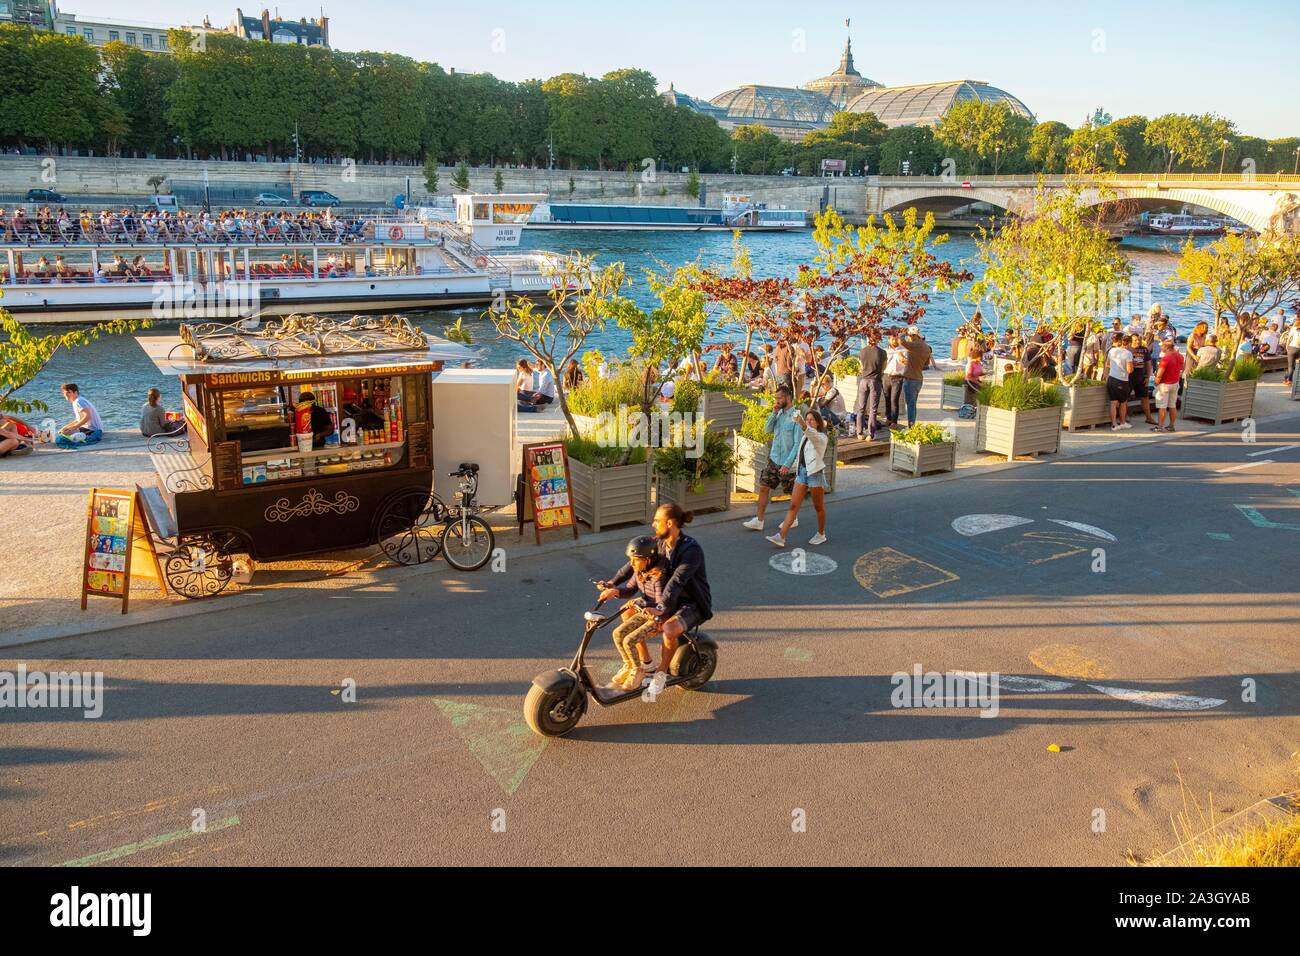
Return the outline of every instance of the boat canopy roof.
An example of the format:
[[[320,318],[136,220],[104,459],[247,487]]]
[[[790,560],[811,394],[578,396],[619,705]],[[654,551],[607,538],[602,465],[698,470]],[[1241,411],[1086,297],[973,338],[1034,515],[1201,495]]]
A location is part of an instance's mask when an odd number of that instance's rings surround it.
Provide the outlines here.
[[[236,381],[252,381],[258,372],[268,381],[353,372],[372,373],[431,370],[436,362],[460,363],[477,359],[474,352],[462,345],[428,335],[401,316],[354,316],[349,319],[310,315],[295,315],[262,323],[249,320],[228,324],[181,325],[176,336],[136,336],[136,340],[161,373],[188,376],[218,376]]]

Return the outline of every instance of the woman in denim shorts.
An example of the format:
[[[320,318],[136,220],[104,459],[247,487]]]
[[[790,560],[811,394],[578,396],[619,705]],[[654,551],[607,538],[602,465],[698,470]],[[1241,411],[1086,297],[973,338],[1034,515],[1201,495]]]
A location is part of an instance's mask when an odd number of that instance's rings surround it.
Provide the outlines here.
[[[766,539],[779,547],[786,546],[785,536],[793,525],[805,496],[811,496],[816,510],[818,521],[818,532],[810,539],[809,544],[818,545],[826,543],[824,497],[827,486],[825,474],[826,465],[824,458],[829,442],[823,417],[814,409],[801,414],[796,408],[790,412],[796,417],[804,431],[804,437],[800,444],[796,458],[797,470],[788,513],[779,531]]]

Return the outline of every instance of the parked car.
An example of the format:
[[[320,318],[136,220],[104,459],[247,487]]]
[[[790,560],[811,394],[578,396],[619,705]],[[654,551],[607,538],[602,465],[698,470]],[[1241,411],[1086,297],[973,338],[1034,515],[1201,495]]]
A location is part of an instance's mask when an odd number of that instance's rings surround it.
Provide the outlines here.
[[[300,204],[309,207],[327,206],[332,207],[340,205],[341,200],[333,194],[323,190],[303,190],[300,194]]]
[[[41,188],[28,189],[25,201],[33,203],[63,203],[67,200],[64,195],[52,190]]]
[[[255,199],[255,205],[260,206],[289,206],[289,200],[273,192],[263,192],[258,194]]]

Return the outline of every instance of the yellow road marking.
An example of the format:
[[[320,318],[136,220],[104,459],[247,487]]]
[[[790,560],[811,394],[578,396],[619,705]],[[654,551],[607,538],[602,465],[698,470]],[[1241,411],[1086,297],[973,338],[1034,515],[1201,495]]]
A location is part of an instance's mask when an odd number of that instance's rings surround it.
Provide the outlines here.
[[[863,588],[881,598],[888,598],[944,584],[961,579],[958,575],[891,548],[885,547],[867,553],[858,558],[853,569],[855,578]]]
[[[1066,644],[1050,644],[1034,649],[1028,653],[1028,659],[1041,670],[1055,676],[1085,679],[1103,679],[1109,677],[1111,664],[1109,660],[1090,657],[1081,646]]]

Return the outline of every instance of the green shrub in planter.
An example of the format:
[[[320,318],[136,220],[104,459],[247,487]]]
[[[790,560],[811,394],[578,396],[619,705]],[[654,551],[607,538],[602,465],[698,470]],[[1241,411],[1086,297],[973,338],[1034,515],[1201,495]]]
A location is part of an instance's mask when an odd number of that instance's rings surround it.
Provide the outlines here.
[[[891,430],[891,434],[894,441],[910,444],[931,444],[956,443],[956,438],[947,431],[942,425],[935,423],[922,423],[918,422],[907,428],[899,428]]]
[[[1233,382],[1240,381],[1258,380],[1264,375],[1264,365],[1252,355],[1238,359],[1228,379]]]
[[[944,374],[942,381],[944,385],[949,386],[964,387],[966,379],[963,371],[955,371]]]
[[[703,448],[698,448],[699,456],[692,457],[684,446],[680,426],[674,433],[672,444],[658,450],[653,461],[653,467],[656,473],[665,478],[688,481],[693,492],[701,490],[705,481],[723,478],[731,474],[735,466],[735,459],[730,441],[724,433],[706,430],[703,437]]]
[[[565,435],[556,437],[551,440],[566,443],[569,457],[590,467],[599,468],[612,467],[620,464],[622,458],[627,449],[623,447],[602,445],[591,435],[581,435],[574,437]],[[633,447],[627,464],[634,465],[644,463],[647,458],[647,449],[643,447]]]
[[[589,376],[576,388],[567,393],[570,410],[575,414],[595,418],[604,412],[616,412],[620,406],[638,408],[641,398],[641,371],[631,366],[624,366],[611,370],[611,374],[605,378]]]
[[[1049,386],[1040,378],[1026,376],[1020,373],[1013,373],[1005,376],[1001,384],[984,383],[978,391],[978,403],[997,409],[1026,411],[1052,407],[1064,407],[1066,399],[1059,389]]]

